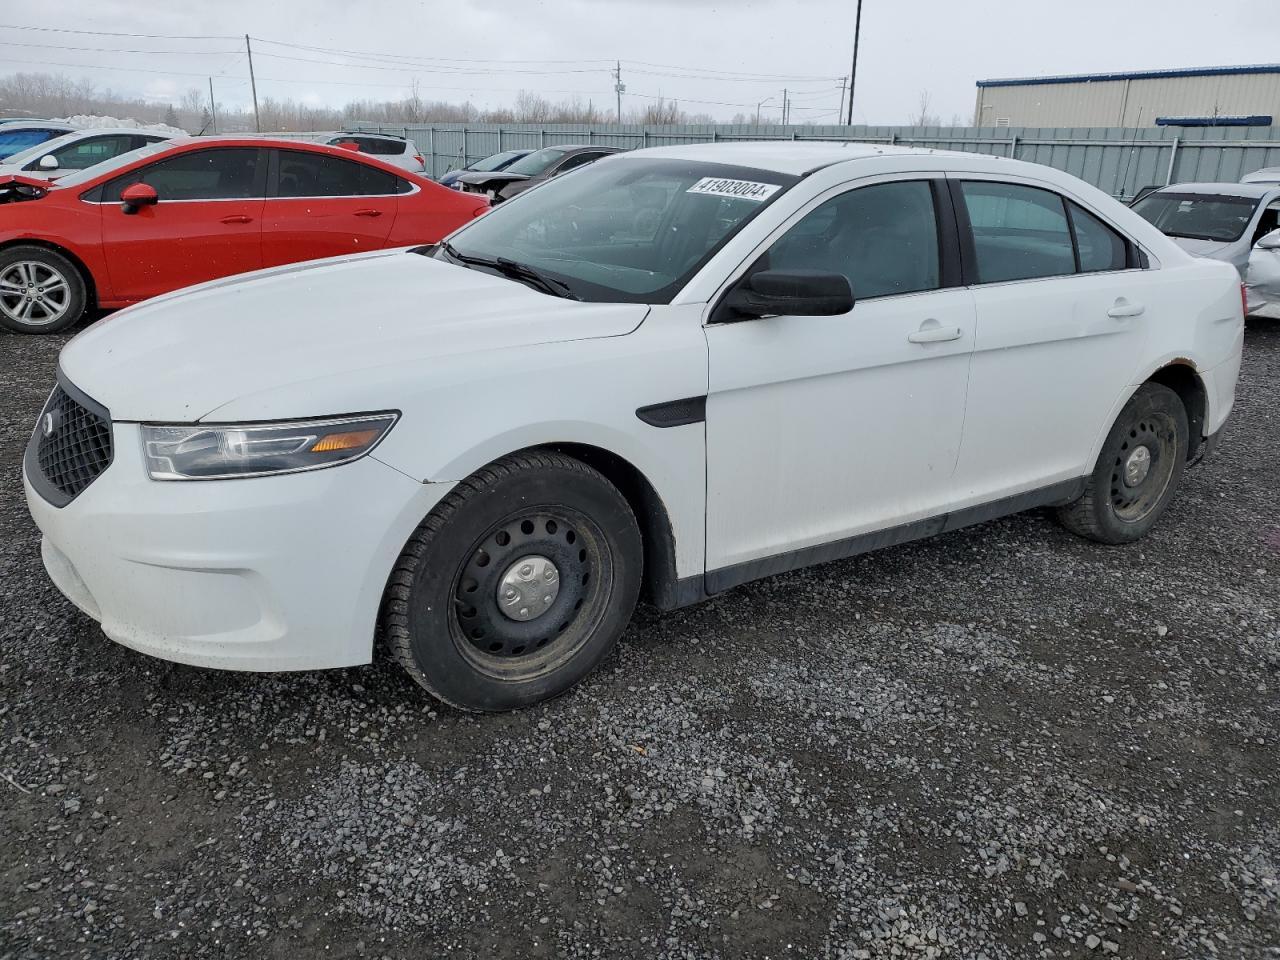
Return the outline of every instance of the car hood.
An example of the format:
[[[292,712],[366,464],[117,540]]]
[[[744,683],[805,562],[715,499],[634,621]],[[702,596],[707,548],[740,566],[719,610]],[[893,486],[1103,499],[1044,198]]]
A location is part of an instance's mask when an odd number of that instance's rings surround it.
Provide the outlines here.
[[[1224,259],[1220,255],[1233,245],[1227,242],[1180,237],[1169,237],[1172,241],[1185,251],[1195,256],[1213,259]]]
[[[108,409],[115,420],[194,422],[234,402],[238,419],[272,419],[353,411],[329,409],[326,390],[336,402],[367,404],[366,409],[395,407],[398,397],[378,395],[379,386],[396,382],[389,368],[412,369],[412,376],[429,376],[434,365],[453,355],[563,341],[623,335],[635,329],[649,311],[646,305],[581,303],[551,296],[509,279],[436,260],[400,249],[293,265],[212,282],[147,301],[94,324],[65,347],[59,360],[63,375]]]
[[[529,175],[507,173],[503,171],[493,171],[491,172],[466,172],[459,175],[456,181],[472,185],[497,184],[504,184],[532,179]]]

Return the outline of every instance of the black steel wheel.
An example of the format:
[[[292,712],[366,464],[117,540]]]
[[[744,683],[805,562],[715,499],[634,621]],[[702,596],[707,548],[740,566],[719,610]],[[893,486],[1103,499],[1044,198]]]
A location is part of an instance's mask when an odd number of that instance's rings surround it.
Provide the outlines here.
[[[1111,544],[1134,542],[1153,527],[1172,499],[1187,459],[1189,429],[1186,409],[1176,393],[1164,385],[1148,383],[1141,386],[1122,410],[1105,442],[1082,497],[1059,509],[1058,517],[1066,528],[1084,537]]]
[[[625,499],[600,473],[580,462],[556,453],[535,451],[503,458],[462,482],[427,516],[406,546],[387,587],[382,623],[391,651],[417,681],[442,700],[465,709],[493,712],[528,705],[562,693],[583,678],[608,653],[629,622],[640,588],[642,549],[637,523]]]

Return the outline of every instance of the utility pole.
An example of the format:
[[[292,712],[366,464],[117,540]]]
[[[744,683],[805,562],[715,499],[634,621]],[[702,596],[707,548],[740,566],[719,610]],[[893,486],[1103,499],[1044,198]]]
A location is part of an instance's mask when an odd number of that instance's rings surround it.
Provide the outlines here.
[[[845,110],[844,109],[847,78],[843,77],[841,79],[841,96],[840,107],[837,116],[839,120],[844,117]]]
[[[256,82],[254,76],[250,38],[246,33],[245,38],[253,101],[255,117],[255,132],[261,132],[260,118],[256,93]]]
[[[216,104],[213,91],[212,76],[208,77],[209,87],[209,98],[211,115],[211,119],[213,130],[212,132],[216,134],[217,130],[216,109]]]
[[[788,119],[788,114],[789,110],[788,103],[788,92],[787,88],[784,88],[782,94],[782,125],[786,126]]]
[[[620,60],[615,62],[615,70],[613,74],[615,81],[615,90],[617,101],[617,122],[620,126],[622,122],[622,105],[621,98],[626,88],[625,84],[621,81],[621,69]]]
[[[851,69],[849,80],[849,91],[847,107],[847,125],[852,126],[853,118],[853,100],[856,81],[856,73],[860,35],[860,27],[862,4],[862,0],[857,0],[853,49]]]

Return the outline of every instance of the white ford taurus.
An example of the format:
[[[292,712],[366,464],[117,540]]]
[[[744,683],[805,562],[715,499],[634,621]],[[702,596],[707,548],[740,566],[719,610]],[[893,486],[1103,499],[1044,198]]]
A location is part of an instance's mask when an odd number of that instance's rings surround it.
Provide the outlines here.
[[[1185,465],[1211,447],[1231,410],[1244,333],[1239,275],[1228,264],[1192,258],[1141,218],[1087,184],[1045,167],[974,155],[787,142],[673,147],[618,155],[551,181],[465,227],[438,248],[394,251],[292,266],[193,288],[128,309],[83,333],[62,351],[58,381],[25,455],[26,492],[52,580],[114,640],[158,657],[213,667],[260,670],[336,667],[370,662],[379,625],[391,653],[433,694],[465,708],[497,711],[563,692],[593,668],[619,638],[642,591],[663,610],[691,603],[750,580],[1040,506],[1056,506],[1066,528],[1107,545],[1145,535],[1170,502]]]

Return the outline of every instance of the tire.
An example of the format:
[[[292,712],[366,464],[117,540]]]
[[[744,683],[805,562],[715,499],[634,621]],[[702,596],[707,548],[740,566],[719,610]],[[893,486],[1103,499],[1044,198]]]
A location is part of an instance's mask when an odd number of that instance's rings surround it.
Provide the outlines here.
[[[504,457],[458,484],[418,527],[404,549],[389,580],[382,613],[382,632],[393,655],[415,680],[437,698],[464,710],[491,712],[520,708],[557,696],[581,681],[611,650],[629,623],[640,590],[643,552],[638,525],[625,499],[601,474],[577,460],[551,452],[538,451]]]
[[[12,332],[42,334],[61,332],[78,322],[86,310],[88,299],[85,280],[80,271],[67,257],[47,248],[31,245],[8,247],[0,252],[0,326]]]
[[[1140,387],[1121,412],[1107,438],[1081,498],[1058,509],[1058,519],[1070,532],[1106,544],[1130,543],[1148,534],[1173,498],[1187,460],[1189,437],[1188,417],[1182,401],[1172,389],[1149,382]]]

